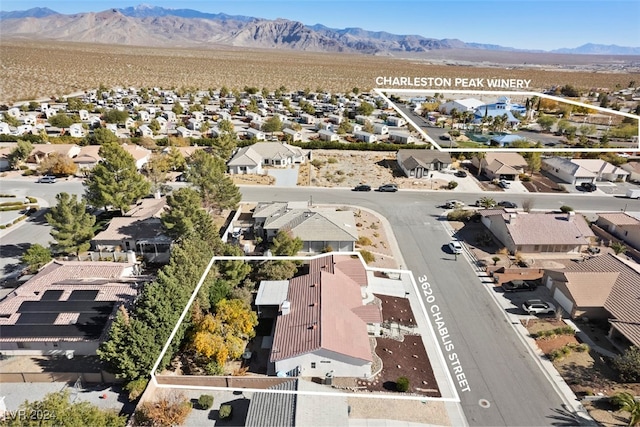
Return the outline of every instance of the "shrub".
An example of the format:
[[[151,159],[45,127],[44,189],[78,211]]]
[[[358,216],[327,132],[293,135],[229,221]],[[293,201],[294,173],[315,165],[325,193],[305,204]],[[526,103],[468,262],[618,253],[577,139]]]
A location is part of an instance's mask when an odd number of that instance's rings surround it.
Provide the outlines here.
[[[405,392],[409,390],[409,382],[408,378],[404,377],[399,377],[396,381],[396,390],[400,392]]]
[[[573,211],[575,210],[571,207],[567,205],[564,205],[560,207],[560,211],[564,213],[567,213]]]
[[[578,352],[589,352],[590,350],[589,344],[583,343],[576,346],[575,345],[575,350]]]
[[[558,349],[551,351],[548,355],[549,359],[552,361],[558,360],[562,358],[563,357],[563,353]]]
[[[373,262],[375,262],[375,256],[370,252],[366,250],[360,250],[359,252],[366,263],[369,264]]]
[[[198,402],[199,408],[204,410],[208,410],[212,406],[214,401],[214,397],[212,395],[204,394],[199,397]]]
[[[224,419],[231,418],[232,414],[232,406],[228,404],[224,404],[220,406],[219,413],[219,417],[220,419]]]
[[[364,236],[360,236],[357,241],[356,243],[361,246],[367,246],[372,244],[372,242],[368,237]]]
[[[326,253],[333,252],[333,249],[331,245],[328,245],[322,249],[322,253]]]
[[[219,364],[214,361],[211,361],[205,366],[205,370],[208,375],[215,376],[224,375],[224,366],[219,365]]]
[[[447,185],[447,189],[451,189],[450,190],[454,189],[458,186],[458,182],[454,180],[450,181],[449,182]]]
[[[450,221],[461,221],[465,222],[468,221],[473,214],[473,212],[464,209],[460,209],[458,208],[448,212],[447,216],[447,220]]]
[[[129,401],[135,401],[143,393],[146,388],[148,383],[148,379],[144,378],[140,378],[130,382],[123,388],[129,392],[128,397]]]
[[[636,346],[631,346],[621,355],[616,357],[613,362],[613,366],[618,372],[619,378],[624,382],[636,382],[640,381],[640,348]]]
[[[2,193],[4,194],[0,194],[0,197],[5,198],[14,198],[17,196],[12,194],[8,194]]]
[[[140,425],[183,425],[192,409],[191,402],[187,400],[182,394],[171,394],[167,396],[163,396],[154,401],[147,401],[141,404],[134,414],[135,424]]]
[[[31,176],[37,173],[36,171],[29,169],[23,171],[22,176]]]
[[[311,161],[311,165],[312,165],[317,168],[318,168],[324,165],[325,162],[321,160],[317,159],[315,159]]]
[[[27,196],[27,198],[29,202],[29,203],[34,204],[32,203],[37,203],[37,199],[33,197]]]
[[[18,206],[22,207],[23,203],[24,202],[18,201],[12,201],[10,202],[2,202],[1,201],[0,206]]]
[[[327,161],[329,164],[333,164],[337,163],[337,159],[333,157],[329,157]]]

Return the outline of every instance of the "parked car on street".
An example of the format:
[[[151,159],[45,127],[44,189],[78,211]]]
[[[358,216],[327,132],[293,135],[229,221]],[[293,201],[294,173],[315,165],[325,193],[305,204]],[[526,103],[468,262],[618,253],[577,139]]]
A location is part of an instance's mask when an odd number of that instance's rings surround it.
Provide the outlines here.
[[[596,191],[598,189],[597,188],[596,184],[585,182],[584,182],[580,184],[579,189],[583,191],[592,192]]]
[[[54,176],[48,175],[44,175],[37,180],[38,183],[55,183],[56,181],[56,177]]]
[[[381,192],[397,192],[398,190],[398,188],[396,184],[385,184],[379,187],[378,186],[378,191]]]
[[[506,292],[516,292],[529,291],[533,291],[537,288],[537,284],[533,281],[519,280],[512,280],[502,284],[502,289]]]
[[[354,191],[364,191],[366,192],[371,191],[371,186],[369,185],[358,185],[351,190]]]
[[[538,299],[531,299],[524,302],[522,306],[523,310],[527,313],[531,315],[546,314],[555,314],[555,306],[548,302]]]
[[[506,208],[514,208],[512,209],[518,208],[518,205],[516,203],[509,201],[500,201],[497,205]]]
[[[448,209],[463,208],[465,205],[462,201],[456,200],[449,200],[445,202],[444,207]]]
[[[448,245],[449,248],[453,254],[461,254],[463,250],[461,243],[458,241],[451,241]]]

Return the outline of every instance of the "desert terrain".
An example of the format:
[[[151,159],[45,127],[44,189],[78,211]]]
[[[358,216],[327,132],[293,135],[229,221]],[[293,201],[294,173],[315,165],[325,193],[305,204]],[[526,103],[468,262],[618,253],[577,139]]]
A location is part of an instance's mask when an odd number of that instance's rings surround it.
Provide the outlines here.
[[[345,92],[357,87],[363,92],[375,87],[375,76],[494,78],[532,79],[531,89],[536,91],[549,86],[569,84],[584,88],[606,88],[627,87],[631,81],[638,81],[637,74],[610,63],[598,72],[581,63],[571,67],[564,65],[577,61],[574,55],[541,54],[536,66],[531,60],[535,57],[515,58],[508,52],[500,53],[493,52],[487,57],[483,51],[465,52],[460,61],[443,59],[444,52],[434,52],[431,59],[427,53],[420,58],[400,58],[352,54],[318,53],[249,49],[211,46],[207,49],[185,48],[160,48],[2,38],[0,49],[2,76],[0,80],[0,104],[11,104],[19,101],[58,97],[95,88],[102,84],[106,86],[218,89],[224,86],[239,89],[250,86],[272,90],[283,86],[290,90],[306,89]],[[513,62],[522,59],[521,65],[506,64],[508,58]]]

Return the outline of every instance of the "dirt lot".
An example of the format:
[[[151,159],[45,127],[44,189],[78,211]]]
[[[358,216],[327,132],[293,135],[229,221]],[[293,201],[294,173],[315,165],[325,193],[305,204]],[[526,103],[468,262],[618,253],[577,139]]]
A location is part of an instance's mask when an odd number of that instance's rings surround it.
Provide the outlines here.
[[[555,181],[551,178],[541,173],[539,173],[532,176],[531,181],[526,182],[524,181],[522,182],[524,187],[530,192],[536,192],[553,193],[566,192],[566,190]]]
[[[262,175],[240,174],[234,174],[230,175],[235,185],[275,185],[275,177],[268,175]]]
[[[447,185],[447,181],[435,179],[433,180],[425,179],[407,178],[397,165],[395,152],[374,152],[343,150],[314,150],[314,157],[310,180],[311,185],[327,187],[353,187],[359,184],[369,184],[374,189],[381,185],[388,183],[396,183],[399,188],[430,189],[440,189]]]
[[[619,392],[626,391],[636,395],[640,395],[640,383],[621,384],[616,381],[617,375],[611,367],[611,361],[593,350],[587,352],[571,351],[567,356],[553,361],[554,366],[579,399],[586,396],[612,396]],[[598,402],[583,402],[593,418],[604,426],[625,425],[629,421],[625,421],[627,414],[620,411],[616,411],[605,401]],[[552,351],[561,348],[567,344],[579,344],[578,340],[574,336],[566,335],[558,335],[552,338],[538,338],[536,342],[541,351],[547,355]],[[566,325],[563,322],[551,319],[536,319],[525,324],[530,334]],[[581,329],[589,334],[590,338],[600,345],[610,347],[606,342],[605,331],[596,327],[585,327]]]

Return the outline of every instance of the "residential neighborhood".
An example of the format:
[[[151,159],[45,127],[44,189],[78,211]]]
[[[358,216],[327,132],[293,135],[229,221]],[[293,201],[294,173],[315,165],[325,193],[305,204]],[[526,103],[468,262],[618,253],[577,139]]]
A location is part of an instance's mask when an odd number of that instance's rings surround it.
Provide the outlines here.
[[[58,375],[80,384],[87,377],[120,389],[141,415],[149,402],[162,402],[164,392],[183,392],[182,402],[215,395],[215,410],[205,416],[192,402],[184,425],[199,424],[203,417],[222,421],[227,410],[243,425],[261,425],[259,419],[303,420],[307,411],[322,411],[321,404],[304,398],[305,391],[333,397],[336,411],[327,418],[349,426],[352,411],[364,420],[386,419],[435,425],[465,425],[463,411],[446,405],[474,392],[478,381],[472,359],[462,347],[468,331],[487,326],[490,318],[505,319],[501,337],[517,337],[528,371],[549,379],[580,417],[596,417],[588,399],[577,399],[605,386],[574,377],[564,363],[581,363],[620,389],[638,390],[631,361],[640,346],[638,322],[640,287],[640,206],[633,196],[640,186],[634,175],[640,152],[620,130],[628,125],[626,116],[574,113],[599,123],[572,136],[544,119],[555,107],[514,96],[401,99],[376,92],[340,93],[247,89],[241,90],[167,90],[160,88],[102,88],[50,102],[29,102],[1,111],[0,236],[8,252],[3,264],[0,309],[0,384],[46,382]],[[564,147],[620,143],[615,152],[534,151],[552,141]],[[363,402],[370,396],[402,396],[394,414],[385,414]],[[475,313],[476,319],[466,324],[465,337],[444,325],[458,321],[458,309]],[[571,339],[539,340],[540,331],[560,329]],[[62,367],[64,359],[83,361],[82,368]],[[269,404],[281,405],[283,412],[264,415]],[[608,372],[596,364],[607,357]],[[446,151],[442,148],[464,148],[470,151]]]

